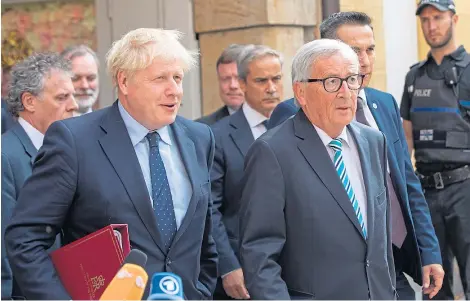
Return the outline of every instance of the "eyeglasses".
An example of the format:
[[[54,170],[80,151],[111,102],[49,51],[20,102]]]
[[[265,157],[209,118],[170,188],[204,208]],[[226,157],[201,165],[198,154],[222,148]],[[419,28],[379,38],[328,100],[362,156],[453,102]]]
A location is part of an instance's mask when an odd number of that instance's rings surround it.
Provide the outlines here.
[[[359,74],[355,74],[349,76],[345,78],[333,77],[329,77],[321,79],[309,79],[301,81],[303,82],[309,82],[307,83],[316,82],[322,82],[325,90],[330,93],[334,93],[338,91],[342,85],[345,80],[347,84],[349,89],[353,90],[357,90],[361,88],[365,75]]]

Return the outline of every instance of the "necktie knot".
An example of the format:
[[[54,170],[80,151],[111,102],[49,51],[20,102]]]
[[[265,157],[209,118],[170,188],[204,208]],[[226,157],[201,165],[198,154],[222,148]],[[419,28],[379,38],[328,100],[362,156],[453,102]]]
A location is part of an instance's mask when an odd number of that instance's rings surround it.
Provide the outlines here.
[[[332,140],[331,141],[329,144],[330,147],[336,152],[340,151],[341,153],[342,149],[342,143],[340,138],[336,138]]]
[[[263,124],[267,129],[268,121],[270,120],[265,120],[260,123]]]
[[[148,138],[150,148],[154,147],[158,147],[158,143],[160,139],[160,136],[158,132],[154,131],[155,132],[149,132],[146,136],[147,140]]]

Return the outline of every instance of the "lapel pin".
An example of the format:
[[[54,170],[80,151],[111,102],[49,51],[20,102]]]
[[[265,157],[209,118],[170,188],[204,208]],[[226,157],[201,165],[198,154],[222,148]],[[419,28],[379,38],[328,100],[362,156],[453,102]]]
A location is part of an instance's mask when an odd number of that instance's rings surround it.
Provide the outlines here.
[[[377,109],[377,104],[375,103],[373,103],[373,108],[376,109]]]

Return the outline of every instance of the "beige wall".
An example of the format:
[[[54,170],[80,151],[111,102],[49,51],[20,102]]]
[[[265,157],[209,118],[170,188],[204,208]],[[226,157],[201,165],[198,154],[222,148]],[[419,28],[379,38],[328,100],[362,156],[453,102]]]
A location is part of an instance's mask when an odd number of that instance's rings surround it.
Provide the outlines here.
[[[232,43],[249,44],[263,44],[277,50],[283,54],[285,59],[283,68],[284,78],[284,98],[292,97],[291,80],[290,71],[293,57],[298,49],[307,41],[311,40],[313,35],[312,26],[317,24],[319,0],[194,0],[194,8],[195,30],[199,37],[199,43],[201,55],[202,110],[203,115],[211,113],[222,105],[218,92],[218,85],[215,65],[218,58],[223,49]]]
[[[383,13],[384,15],[383,6],[383,0],[340,0],[340,11],[359,11],[367,13],[371,17],[373,22],[376,45],[376,58],[373,76],[370,83],[371,87],[382,90],[386,90],[387,81],[386,76],[386,59],[384,34]]]
[[[465,46],[468,53],[470,50],[470,32],[469,34],[470,26],[470,0],[455,0],[456,9],[459,16],[459,19],[456,30],[457,41],[459,45],[461,44]],[[429,48],[424,38],[420,25],[419,19],[417,17],[418,27],[418,40],[419,45],[418,49],[419,59],[422,60],[425,58],[429,50]]]

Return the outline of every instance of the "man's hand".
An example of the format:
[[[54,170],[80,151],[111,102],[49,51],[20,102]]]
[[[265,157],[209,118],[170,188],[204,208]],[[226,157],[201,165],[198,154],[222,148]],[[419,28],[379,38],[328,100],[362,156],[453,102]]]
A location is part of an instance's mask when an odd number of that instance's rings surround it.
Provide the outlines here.
[[[245,286],[243,273],[242,268],[235,270],[226,275],[222,279],[223,287],[227,295],[235,299],[249,299],[250,296]]]
[[[437,264],[432,264],[424,266],[422,269],[423,273],[423,294],[429,294],[429,298],[431,299],[438,293],[441,288],[443,283],[444,271],[441,265]],[[432,277],[432,284],[431,281],[431,275]]]

